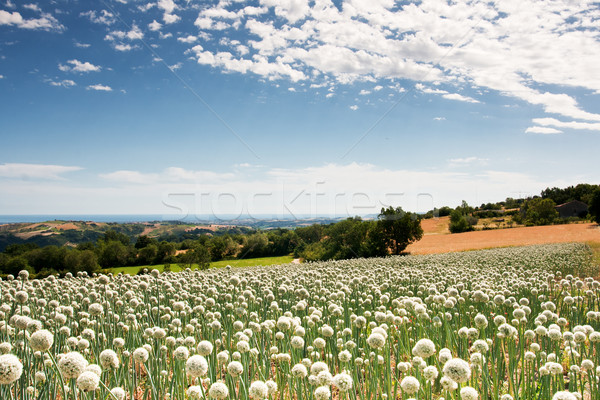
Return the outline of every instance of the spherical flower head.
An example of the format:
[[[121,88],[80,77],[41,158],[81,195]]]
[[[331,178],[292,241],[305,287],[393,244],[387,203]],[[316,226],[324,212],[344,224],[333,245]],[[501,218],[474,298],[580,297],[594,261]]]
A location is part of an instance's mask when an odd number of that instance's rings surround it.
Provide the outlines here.
[[[321,372],[324,371],[329,371],[329,368],[327,364],[323,362],[318,361],[318,362],[313,363],[310,368],[310,371],[312,375],[317,375]]]
[[[42,371],[37,371],[35,374],[34,379],[37,385],[38,384],[43,384],[45,383],[47,379],[46,374]]]
[[[368,342],[369,346],[375,349],[380,349],[384,347],[385,343],[385,339],[383,335],[379,333],[372,333],[367,339],[367,344]]]
[[[43,329],[37,331],[32,334],[29,340],[30,345],[33,351],[37,351],[46,352],[52,347],[54,339],[54,335],[48,330]]]
[[[319,372],[317,376],[317,384],[320,386],[330,386],[332,382],[333,378],[332,374],[327,370],[326,370]]]
[[[88,362],[80,353],[76,352],[70,352],[61,357],[58,363],[58,367],[60,371],[64,378],[69,379],[77,378],[84,371],[88,364]]]
[[[472,348],[471,346],[472,351],[478,352],[483,354],[489,351],[489,346],[485,340],[478,339],[473,343]]]
[[[197,385],[193,385],[195,386],[190,386],[187,390],[187,395],[190,400],[198,400],[202,399],[203,394],[202,392],[202,388]]]
[[[233,361],[228,364],[227,368],[227,372],[234,377],[236,377],[242,374],[244,369],[242,364],[238,361]]]
[[[479,396],[479,395],[476,389],[472,388],[473,387],[465,386],[467,387],[463,387],[460,391],[461,399],[464,400],[477,400]]]
[[[200,377],[205,375],[208,371],[208,364],[206,360],[203,356],[199,355],[193,355],[187,359],[186,364],[186,372],[188,376],[195,377]]]
[[[313,344],[316,349],[324,349],[326,346],[326,342],[323,338],[317,337],[319,338],[314,339]]]
[[[446,376],[444,376],[440,379],[440,383],[443,389],[447,391],[453,391],[457,389],[458,388],[458,384],[454,381]]]
[[[175,359],[184,361],[188,359],[189,355],[189,350],[184,346],[179,346],[174,350],[173,355]]]
[[[257,400],[262,400],[268,397],[268,388],[266,384],[262,381],[255,381],[251,383],[251,384],[248,391],[248,396],[249,394],[250,399]]]
[[[277,392],[278,386],[276,382],[272,380],[268,380],[265,382],[268,388],[268,394],[270,395],[276,392]]]
[[[23,365],[15,355],[9,354],[4,355],[0,356],[0,385],[5,385],[10,384],[16,381],[21,377],[23,369]]]
[[[197,348],[198,352],[201,356],[205,356],[205,357],[211,354],[213,350],[213,345],[210,341],[204,340],[198,344]]]
[[[133,357],[136,362],[140,363],[144,363],[149,359],[149,355],[148,351],[145,348],[141,347],[136,349],[133,353]]]
[[[446,362],[443,368],[443,374],[452,380],[458,383],[463,383],[467,382],[470,378],[471,374],[471,370],[469,364],[465,361],[459,358],[453,358]]]
[[[217,354],[217,360],[220,364],[224,364],[228,361],[229,357],[229,355],[227,351],[222,351]]]
[[[291,344],[292,348],[297,349],[302,349],[304,346],[305,342],[303,338],[299,336],[293,336],[291,339]]]
[[[416,393],[419,390],[420,386],[418,379],[412,376],[407,376],[402,379],[402,380],[400,384],[401,387],[403,392],[409,395]]]
[[[329,400],[331,394],[330,390],[328,386],[320,386],[315,389],[314,396],[316,400]]]
[[[27,292],[23,291],[18,291],[17,293],[16,291],[15,297],[16,301],[21,304],[25,304],[28,300],[29,296]]]
[[[86,371],[90,371],[94,373],[99,376],[102,374],[102,369],[99,365],[95,364],[90,364],[85,368],[84,372]]]
[[[292,376],[296,377],[297,378],[304,378],[308,375],[308,371],[306,367],[303,364],[299,363],[292,367],[291,372]]]
[[[222,382],[214,382],[210,387],[208,393],[211,398],[219,400],[222,400],[228,397],[229,393],[229,392],[228,388],[226,384]]]
[[[552,400],[577,400],[577,398],[575,395],[568,391],[558,391],[560,392],[556,392],[552,398]]]
[[[509,394],[505,394],[500,397],[500,400],[513,400],[513,397]]]
[[[77,387],[81,390],[85,392],[94,391],[99,386],[100,378],[95,372],[89,371],[83,371],[78,377],[76,381]]]
[[[430,339],[420,339],[415,345],[412,350],[412,355],[421,357],[425,359],[435,354],[436,350],[435,345]]]
[[[353,380],[351,376],[347,373],[345,372],[341,372],[333,377],[333,385],[341,392],[347,392],[352,389],[353,385]]]
[[[126,395],[126,392],[120,387],[114,387],[116,388],[111,389],[110,393],[117,399],[115,400],[124,400]]]
[[[240,340],[236,345],[237,350],[241,353],[245,353],[249,351],[250,350],[250,346],[248,342],[243,340]]]
[[[432,382],[436,380],[439,374],[438,370],[435,366],[431,365],[426,367],[423,371],[423,375],[425,379]]]
[[[352,360],[352,356],[350,352],[347,350],[342,350],[338,355],[339,360],[342,362],[349,362]]]
[[[101,352],[99,356],[99,360],[102,368],[107,369],[117,369],[120,363],[117,354],[113,350],[107,349]]]

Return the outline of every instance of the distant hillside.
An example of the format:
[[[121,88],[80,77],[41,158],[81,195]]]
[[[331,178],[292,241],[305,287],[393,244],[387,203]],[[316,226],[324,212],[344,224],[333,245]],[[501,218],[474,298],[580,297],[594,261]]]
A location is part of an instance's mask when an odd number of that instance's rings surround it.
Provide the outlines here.
[[[337,221],[339,219],[316,218],[299,220],[257,219],[246,219],[227,221],[228,225],[205,222],[194,224],[177,221],[156,221],[127,223],[55,220],[36,223],[16,223],[0,225],[0,253],[9,245],[16,244],[33,243],[41,247],[49,245],[64,246],[75,246],[81,243],[96,242],[106,231],[110,230],[127,235],[134,244],[139,235],[146,235],[161,241],[180,242],[187,239],[196,240],[198,236],[205,235],[242,234],[248,233],[256,229],[265,230],[277,228],[292,228],[316,224],[326,224]]]

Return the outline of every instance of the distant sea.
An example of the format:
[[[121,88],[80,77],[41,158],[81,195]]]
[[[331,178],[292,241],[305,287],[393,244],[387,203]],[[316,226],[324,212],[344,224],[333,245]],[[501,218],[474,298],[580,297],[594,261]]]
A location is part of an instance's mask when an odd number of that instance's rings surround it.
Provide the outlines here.
[[[179,221],[189,223],[198,223],[205,222],[222,223],[227,224],[235,221],[250,220],[270,220],[274,219],[283,220],[296,219],[290,216],[264,215],[249,216],[251,215],[222,215],[216,216],[211,214],[203,215],[176,215],[148,214],[67,214],[63,215],[61,214],[49,215],[0,215],[0,224],[19,223],[34,223],[58,220],[61,221],[84,221],[124,223],[163,221]],[[302,219],[330,218],[332,216],[317,216],[299,215],[295,218]]]

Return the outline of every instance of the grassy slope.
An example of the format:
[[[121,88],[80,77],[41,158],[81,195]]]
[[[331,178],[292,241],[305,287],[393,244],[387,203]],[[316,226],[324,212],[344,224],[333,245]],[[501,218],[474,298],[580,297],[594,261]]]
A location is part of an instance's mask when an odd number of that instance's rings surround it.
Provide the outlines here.
[[[224,260],[211,263],[210,268],[222,268],[228,265],[233,267],[262,266],[267,265],[284,264],[289,263],[293,260],[293,256],[282,256],[278,257],[269,257],[248,259],[230,260]],[[157,269],[162,272],[164,268],[164,265],[150,265],[146,266],[139,266],[116,268],[110,269],[109,272],[116,274],[120,272],[132,275],[136,274],[140,268]],[[171,271],[176,272],[181,271],[180,266],[175,263],[171,265]],[[192,265],[193,269],[199,267],[196,265]]]

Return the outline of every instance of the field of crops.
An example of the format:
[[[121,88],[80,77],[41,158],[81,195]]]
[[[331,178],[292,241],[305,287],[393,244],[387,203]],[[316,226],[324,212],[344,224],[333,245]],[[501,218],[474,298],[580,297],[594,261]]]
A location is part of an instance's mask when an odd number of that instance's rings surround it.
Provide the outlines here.
[[[580,244],[562,244],[455,253],[233,269],[229,268],[131,276],[122,274],[29,280],[26,274],[0,281],[0,399],[7,399],[237,399],[353,399],[534,399],[547,400],[600,399],[598,380],[600,373],[600,283],[587,246]]]

